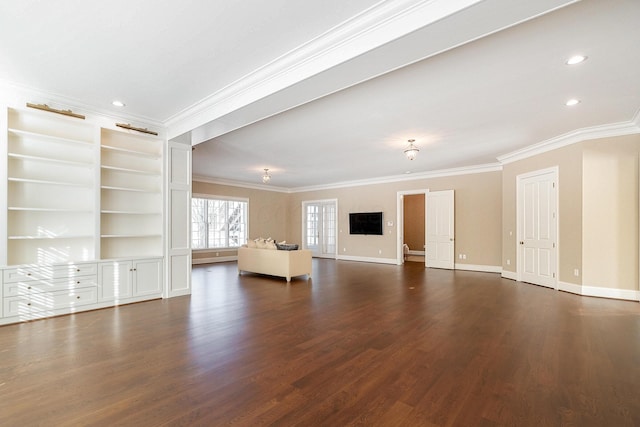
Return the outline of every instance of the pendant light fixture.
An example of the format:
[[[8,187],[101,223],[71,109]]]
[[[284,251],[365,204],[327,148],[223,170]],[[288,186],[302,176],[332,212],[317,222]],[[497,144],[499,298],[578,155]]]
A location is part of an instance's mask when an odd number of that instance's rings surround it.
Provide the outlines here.
[[[410,160],[414,160],[418,154],[419,150],[414,144],[415,140],[413,139],[408,139],[409,145],[404,151],[405,156]]]
[[[264,174],[262,177],[262,182],[265,184],[269,183],[271,177],[269,174],[269,169],[267,168],[264,169]]]

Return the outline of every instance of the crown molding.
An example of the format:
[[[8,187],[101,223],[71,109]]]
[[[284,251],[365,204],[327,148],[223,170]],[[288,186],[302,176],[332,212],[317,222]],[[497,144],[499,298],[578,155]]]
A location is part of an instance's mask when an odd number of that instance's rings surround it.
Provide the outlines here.
[[[361,180],[347,181],[324,185],[291,188],[290,192],[294,193],[323,190],[335,189],[352,187],[410,181],[452,176],[501,171],[503,166],[498,163],[475,165],[474,166],[446,169],[426,172],[398,175]]]
[[[336,26],[312,40],[290,51],[176,114],[165,121],[170,138],[183,134],[249,104],[382,45],[467,8],[483,0],[388,0],[377,4]]]
[[[279,187],[271,185],[259,184],[255,184],[232,180],[222,179],[213,178],[200,175],[194,175],[192,178],[192,182],[201,182],[211,184],[223,185],[243,188],[284,193],[291,193],[290,189],[283,187]]]
[[[632,120],[624,122],[602,125],[579,129],[564,134],[497,157],[500,164],[507,164],[580,142],[589,140],[635,134],[640,133],[640,111],[638,111]]]
[[[461,175],[501,171],[503,166],[497,163],[487,164],[425,172],[407,175],[407,174],[375,178],[371,179],[348,181],[330,184],[313,186],[289,188],[283,187],[276,187],[269,185],[253,184],[239,181],[219,179],[198,175],[193,176],[192,181],[246,188],[284,193],[294,193],[334,189],[399,182]]]
[[[129,114],[125,115],[119,115],[110,110],[98,108],[96,106],[84,103],[76,99],[64,96],[59,94],[38,89],[6,80],[0,79],[0,90],[4,101],[17,106],[26,102],[39,103],[44,103],[65,109],[72,109],[75,111],[81,111],[84,115],[116,122],[120,121],[133,122],[137,126],[151,127],[158,131],[160,137],[166,133],[166,127],[162,122],[142,116],[133,115]]]

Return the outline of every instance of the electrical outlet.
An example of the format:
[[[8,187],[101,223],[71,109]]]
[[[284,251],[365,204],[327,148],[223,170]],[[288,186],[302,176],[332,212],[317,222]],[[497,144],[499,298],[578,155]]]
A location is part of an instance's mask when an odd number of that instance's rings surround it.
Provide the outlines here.
[[[574,276],[578,277],[579,275],[579,269],[575,268],[577,269],[574,269]]]
[[[459,256],[459,259],[462,259],[462,254],[459,254],[458,258]]]
[[[463,260],[466,260],[467,257],[466,254],[463,254],[462,257]]]
[[[217,252],[215,254],[217,258],[219,256],[219,252]]]
[[[382,250],[381,249],[377,252],[380,254],[382,254]]]
[[[510,259],[507,259],[506,262],[507,265],[511,265],[511,263]]]

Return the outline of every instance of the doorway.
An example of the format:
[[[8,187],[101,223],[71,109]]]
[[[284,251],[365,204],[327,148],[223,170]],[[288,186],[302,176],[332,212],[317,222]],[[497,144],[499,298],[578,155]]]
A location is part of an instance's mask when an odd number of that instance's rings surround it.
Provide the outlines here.
[[[337,249],[337,200],[333,199],[331,200],[324,200],[303,202],[302,211],[303,216],[302,221],[303,249],[312,250],[312,257],[331,258],[336,259]]]
[[[517,214],[518,248],[517,279],[521,281],[557,289],[557,276],[556,272],[558,263],[557,258],[558,250],[557,246],[558,224],[557,206],[558,182],[558,168],[554,167],[517,176]]]

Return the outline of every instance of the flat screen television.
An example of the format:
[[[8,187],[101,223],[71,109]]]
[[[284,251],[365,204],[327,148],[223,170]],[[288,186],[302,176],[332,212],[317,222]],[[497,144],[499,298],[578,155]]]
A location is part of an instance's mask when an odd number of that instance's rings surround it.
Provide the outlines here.
[[[383,235],[383,212],[364,212],[362,213],[349,213],[349,226],[350,234],[371,235]]]

